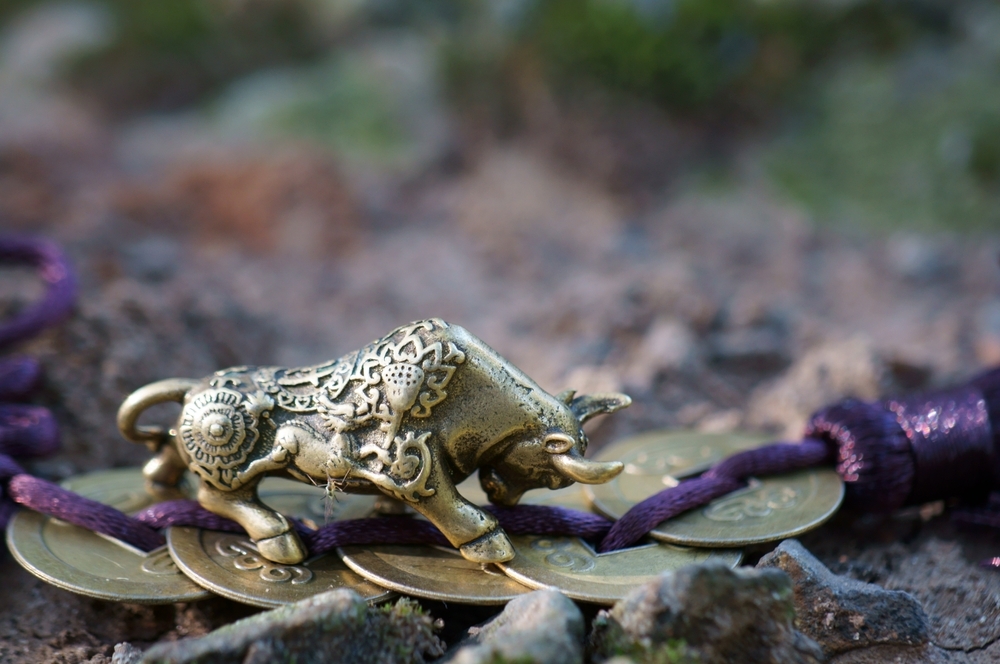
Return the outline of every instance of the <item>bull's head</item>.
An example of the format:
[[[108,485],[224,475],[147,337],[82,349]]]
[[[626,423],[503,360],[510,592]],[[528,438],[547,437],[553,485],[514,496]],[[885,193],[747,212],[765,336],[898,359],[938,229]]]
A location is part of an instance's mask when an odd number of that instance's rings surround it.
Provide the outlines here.
[[[614,412],[631,404],[631,398],[623,394],[596,394],[576,397],[572,390],[551,398],[548,416],[541,419],[546,429],[520,438],[480,469],[480,482],[491,502],[502,505],[514,505],[525,491],[536,488],[560,489],[576,482],[587,484],[599,484],[609,481],[623,470],[622,462],[598,462],[584,458],[588,442],[582,427],[583,423],[598,415]]]

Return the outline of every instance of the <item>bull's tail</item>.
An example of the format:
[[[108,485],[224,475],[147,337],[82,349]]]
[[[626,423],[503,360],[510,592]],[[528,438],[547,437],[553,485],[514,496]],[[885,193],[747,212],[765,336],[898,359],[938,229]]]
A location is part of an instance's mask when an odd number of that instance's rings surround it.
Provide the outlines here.
[[[153,451],[157,451],[170,440],[170,432],[158,426],[139,426],[137,422],[142,413],[151,406],[166,402],[174,402],[183,403],[186,394],[200,382],[195,379],[173,378],[149,384],[133,392],[120,406],[117,416],[117,424],[121,433],[127,440],[149,446]]]

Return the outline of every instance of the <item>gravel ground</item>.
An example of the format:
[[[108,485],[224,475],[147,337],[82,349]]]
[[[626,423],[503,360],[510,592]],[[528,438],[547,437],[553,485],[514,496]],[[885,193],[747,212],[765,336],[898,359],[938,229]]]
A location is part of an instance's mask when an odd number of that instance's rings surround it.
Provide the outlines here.
[[[57,479],[85,470],[140,464],[147,452],[120,439],[113,423],[117,405],[132,389],[166,376],[201,376],[221,367],[244,363],[309,364],[345,353],[407,321],[436,315],[472,330],[551,391],[624,389],[636,404],[594,431],[594,443],[653,427],[691,427],[717,431],[749,426],[794,430],[796,413],[848,393],[870,396],[950,383],[1000,359],[1000,235],[897,235],[886,237],[813,225],[807,215],[771,192],[749,166],[725,191],[675,185],[641,208],[628,204],[528,140],[486,146],[459,165],[435,162],[408,176],[351,172],[307,145],[234,143],[206,137],[195,123],[113,126],[58,91],[35,87],[12,102],[10,78],[0,77],[0,222],[5,230],[37,232],[62,243],[75,262],[82,284],[78,313],[64,326],[18,350],[42,357],[48,378],[40,402],[53,408],[64,428],[64,452],[33,465],[34,472]],[[933,619],[936,645],[953,661],[986,662],[1000,657],[1000,575],[977,569],[976,560],[1000,553],[1000,535],[955,529],[943,507],[880,520],[844,514],[803,540],[833,570],[915,593]],[[0,611],[0,661],[103,662],[118,641],[147,644],[204,632],[253,610],[219,599],[191,606],[137,607],[84,599],[47,586],[0,553],[0,575],[7,583]],[[25,271],[0,269],[0,316],[36,297],[39,287]],[[491,614],[427,604],[445,619],[447,641]],[[818,373],[846,377],[825,390],[808,392]],[[792,408],[780,407],[790,390],[801,397]]]

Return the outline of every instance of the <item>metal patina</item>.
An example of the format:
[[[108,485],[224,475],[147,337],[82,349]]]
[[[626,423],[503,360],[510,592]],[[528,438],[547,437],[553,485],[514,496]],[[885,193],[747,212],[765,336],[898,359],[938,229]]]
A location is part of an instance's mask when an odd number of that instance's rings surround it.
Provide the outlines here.
[[[170,555],[183,572],[199,585],[229,599],[256,606],[270,608],[298,601],[318,593],[339,588],[351,589],[372,604],[390,599],[394,593],[368,582],[353,572],[333,553],[315,556],[299,564],[276,564],[261,556],[256,546],[246,535],[185,527],[174,527],[167,530]],[[259,490],[260,497],[284,514],[317,526],[332,520],[363,518],[372,515],[375,501],[373,496],[339,494],[329,497],[323,488],[272,477],[262,480]]]
[[[833,468],[818,467],[795,472],[749,480],[746,487],[662,523],[650,532],[650,536],[664,542],[699,547],[737,547],[775,541],[795,536],[819,526],[833,516],[843,500],[845,486]],[[626,464],[623,474],[605,485],[586,488],[596,510],[612,518],[619,518],[638,502],[668,487],[676,486],[680,479],[702,472],[716,462],[734,453],[759,446],[767,439],[753,434],[713,434],[690,432],[654,432],[617,442],[602,449],[597,458],[619,458]]]
[[[602,604],[612,604],[621,599],[636,587],[652,580],[664,572],[692,564],[710,562],[736,567],[742,561],[742,551],[727,549],[693,549],[653,541],[613,552],[598,554],[591,545],[581,538],[532,535],[522,535],[511,538],[518,554],[513,560],[500,564],[507,575],[531,588],[555,588],[572,599]],[[580,510],[589,510],[587,498],[577,486],[539,496],[531,502]]]
[[[575,396],[572,391],[552,396],[488,346],[462,328],[436,319],[409,324],[341,359],[302,369],[239,367],[219,371],[204,380],[170,379],[141,388],[124,401],[118,413],[118,425],[126,439],[151,445],[158,453],[144,471],[151,486],[169,490],[187,468],[201,478],[198,500],[206,508],[243,525],[262,557],[275,563],[298,565],[306,556],[305,549],[286,518],[260,500],[256,487],[263,476],[275,473],[313,484],[332,484],[345,492],[382,493],[408,504],[437,526],[467,561],[486,564],[510,560],[516,552],[494,517],[462,497],[454,487],[478,469],[482,486],[492,502],[510,506],[531,488],[559,489],[576,482],[596,484],[611,480],[623,467],[618,461],[597,462],[583,458],[588,442],[581,425],[591,417],[627,406],[631,399],[621,394]],[[170,431],[136,425],[143,410],[164,400],[184,403],[177,427]]]
[[[339,548],[338,552],[350,568],[373,582],[409,595],[430,599],[478,605],[502,604],[531,589],[510,578],[498,566],[467,561],[455,550],[433,545],[381,545],[377,546],[348,546]],[[461,496],[475,505],[486,505],[490,500],[479,484],[471,477],[456,487]],[[521,499],[521,503],[536,503],[538,494],[551,493],[546,491],[529,491]]]
[[[159,604],[194,601],[209,597],[210,593],[194,583],[179,570],[164,547],[146,553],[121,542],[30,510],[21,510],[13,518],[7,529],[7,545],[12,554],[26,569],[49,583],[69,591],[101,599],[134,603]],[[66,488],[129,513],[137,511],[154,502],[144,488],[140,469],[119,469],[92,473],[72,478],[63,483]]]

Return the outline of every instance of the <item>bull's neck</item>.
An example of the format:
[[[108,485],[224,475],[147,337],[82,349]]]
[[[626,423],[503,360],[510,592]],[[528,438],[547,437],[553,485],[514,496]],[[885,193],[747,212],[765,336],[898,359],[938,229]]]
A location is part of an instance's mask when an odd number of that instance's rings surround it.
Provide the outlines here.
[[[469,474],[484,461],[494,457],[515,441],[535,433],[548,417],[554,399],[523,373],[483,344],[471,352],[467,352],[465,364],[457,371],[448,388],[449,395],[435,413],[435,418],[440,417],[438,431],[454,465],[463,474]]]

